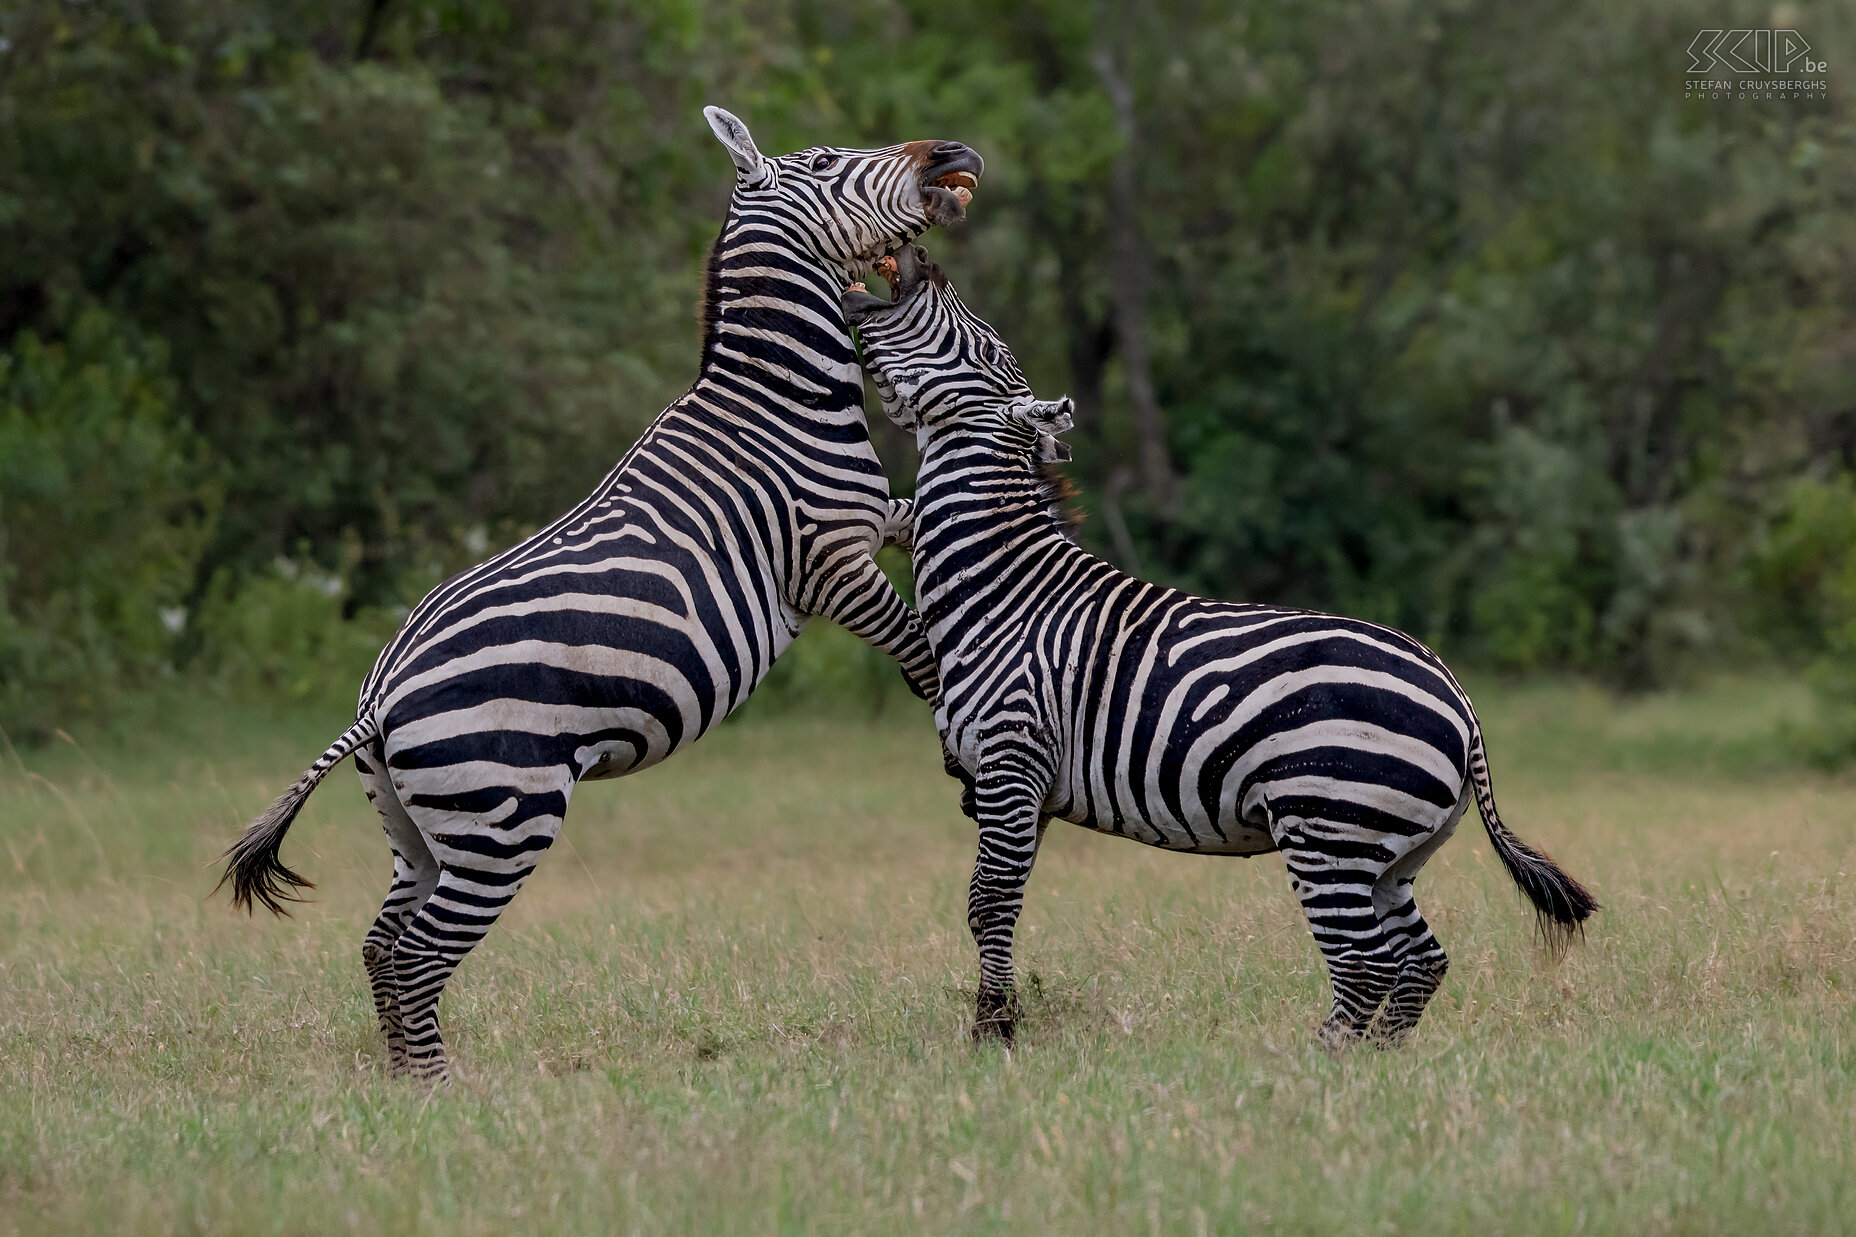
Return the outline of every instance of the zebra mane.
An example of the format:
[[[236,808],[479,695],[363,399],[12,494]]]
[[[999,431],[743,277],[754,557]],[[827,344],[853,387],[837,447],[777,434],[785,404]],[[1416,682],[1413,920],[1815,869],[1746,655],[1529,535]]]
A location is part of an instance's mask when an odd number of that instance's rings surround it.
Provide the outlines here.
[[[720,257],[723,241],[733,220],[732,203],[715,241],[710,247],[705,261],[702,288],[697,301],[696,314],[701,331],[701,348],[699,362],[699,373],[706,371],[718,339],[721,314],[721,280]]]
[[[1060,469],[1055,461],[1033,461],[1032,465],[1036,482],[1039,501],[1046,513],[1054,519],[1062,533],[1072,541],[1076,540],[1076,531],[1086,518],[1086,512],[1075,503],[1081,493],[1069,476]]]

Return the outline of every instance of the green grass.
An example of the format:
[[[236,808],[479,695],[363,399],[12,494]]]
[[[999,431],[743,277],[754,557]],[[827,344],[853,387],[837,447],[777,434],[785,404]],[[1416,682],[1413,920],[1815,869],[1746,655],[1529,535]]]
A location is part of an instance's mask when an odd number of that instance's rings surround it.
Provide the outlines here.
[[[294,922],[249,921],[207,897],[216,851],[321,749],[347,719],[178,707],[135,734],[0,760],[0,1232],[855,1232],[1826,1233],[1856,1230],[1856,898],[1852,784],[1790,767],[1773,735],[1804,703],[1794,686],[1725,679],[1696,692],[1621,703],[1583,686],[1478,687],[1505,817],[1597,890],[1608,906],[1562,965],[1545,958],[1480,829],[1468,823],[1419,881],[1420,900],[1454,961],[1445,987],[1407,1050],[1326,1055],[1310,1039],[1328,999],[1325,977],[1278,861],[1183,858],[1053,825],[1019,936],[1028,1011],[1016,1053],[966,1040],[975,962],[962,911],[972,841],[919,710],[831,721],[760,715],[644,776],[582,788],[556,851],[487,943],[463,966],[442,1007],[459,1083],[434,1097],[385,1079],[358,948],[387,880],[386,846],[351,774],[340,770],[312,800],[285,853],[322,886]]]

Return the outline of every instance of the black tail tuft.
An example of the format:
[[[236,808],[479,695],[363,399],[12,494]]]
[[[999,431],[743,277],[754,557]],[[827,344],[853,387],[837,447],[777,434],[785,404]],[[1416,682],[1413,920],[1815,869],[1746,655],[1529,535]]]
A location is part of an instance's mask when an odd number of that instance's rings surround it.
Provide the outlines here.
[[[1480,725],[1472,717],[1470,772],[1479,811],[1492,844],[1505,869],[1535,908],[1538,927],[1548,950],[1556,957],[1563,955],[1575,934],[1583,936],[1583,922],[1602,907],[1593,895],[1548,856],[1524,842],[1505,826],[1496,809]]]
[[[1594,896],[1546,855],[1518,839],[1496,816],[1485,816],[1485,826],[1499,858],[1511,877],[1535,908],[1538,928],[1549,951],[1556,957],[1563,955],[1575,934],[1583,937],[1583,922],[1601,907]]]
[[[315,888],[314,884],[281,863],[278,856],[285,835],[316,783],[307,774],[268,807],[224,854],[229,863],[215,891],[231,881],[233,907],[252,913],[254,900],[276,915],[289,916],[285,903],[305,901],[299,892]]]
[[[312,766],[245,829],[237,841],[223,854],[229,863],[213,893],[230,881],[233,887],[233,907],[251,912],[255,900],[276,915],[288,916],[284,903],[305,901],[297,891],[313,889],[314,884],[281,863],[278,857],[284,837],[306,800],[329,770],[379,733],[377,724],[371,716],[363,716],[339,738]]]

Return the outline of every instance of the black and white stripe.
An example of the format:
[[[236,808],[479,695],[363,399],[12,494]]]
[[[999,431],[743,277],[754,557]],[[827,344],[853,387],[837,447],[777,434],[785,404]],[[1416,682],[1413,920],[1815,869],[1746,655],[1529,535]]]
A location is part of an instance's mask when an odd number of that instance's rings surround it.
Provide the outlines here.
[[[1012,935],[1045,823],[1053,816],[1172,850],[1236,856],[1280,851],[1333,980],[1333,1008],[1318,1033],[1330,1045],[1372,1034],[1390,1044],[1407,1036],[1441,982],[1448,960],[1412,899],[1413,877],[1448,837],[1473,795],[1499,857],[1536,907],[1551,944],[1559,945],[1598,905],[1579,884],[1504,827],[1496,811],[1479,722],[1464,692],[1434,653],[1397,630],[1325,614],[1203,599],[1136,579],[1083,551],[1069,536],[1048,464],[1066,456],[1055,436],[1070,426],[1070,401],[1038,402],[995,332],[965,308],[922,250],[900,251],[893,303],[852,289],[844,299],[888,412],[921,446],[912,552],[920,607],[943,682],[936,718],[948,748],[975,779],[979,845],[968,910],[982,961],[976,1033],[1013,1034]]]
[[[876,566],[873,551],[908,522],[908,505],[892,501],[863,416],[862,379],[837,294],[872,261],[933,225],[962,217],[962,198],[936,181],[974,184],[981,161],[960,143],[917,142],[875,151],[818,148],[766,159],[737,118],[712,108],[705,114],[739,169],[730,211],[708,268],[702,371],[691,391],[667,408],[586,500],[528,539],[436,588],[410,615],[363,684],[357,723],[229,851],[235,904],[279,907],[303,881],[277,861],[283,833],[322,774],[350,752],[393,845],[393,884],[363,949],[393,1069],[437,1081],[448,1073],[435,1010],[453,969],[493,924],[558,833],[576,784],[646,769],[699,737],[742,703],[812,614],[831,618],[897,658],[915,691],[930,699],[937,691],[933,662],[919,623]]]

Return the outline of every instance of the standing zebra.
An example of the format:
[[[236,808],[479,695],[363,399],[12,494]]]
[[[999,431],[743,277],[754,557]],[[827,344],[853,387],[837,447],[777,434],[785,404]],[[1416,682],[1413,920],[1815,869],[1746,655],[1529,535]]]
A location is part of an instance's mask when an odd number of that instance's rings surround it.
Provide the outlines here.
[[[846,280],[931,226],[960,220],[983,163],[962,143],[921,141],[874,151],[813,148],[774,159],[760,155],[744,123],[715,107],[704,114],[739,170],[729,210],[706,273],[701,371],[691,390],[665,410],[586,500],[529,538],[434,589],[409,616],[363,683],[356,722],[228,850],[234,904],[249,909],[254,898],[275,912],[306,882],[277,859],[284,832],[326,772],[352,753],[366,793],[383,820],[393,854],[393,884],[362,949],[393,1072],[436,1082],[449,1077],[436,1011],[445,982],[508,904],[558,833],[576,782],[638,772],[696,739],[741,704],[811,615],[826,615],[899,660],[913,690],[931,700],[938,682],[919,622],[876,567],[873,551],[907,524],[907,506],[892,501],[863,416],[861,375],[838,297]]]
[[[1558,949],[1598,905],[1576,881],[1505,828],[1496,811],[1479,723],[1463,691],[1435,654],[1399,631],[1331,615],[1203,599],[1139,580],[1084,552],[1068,535],[1062,486],[1046,466],[1069,455],[1055,436],[1070,426],[1071,401],[1036,401],[1008,348],[968,310],[919,246],[897,253],[891,302],[852,287],[843,298],[889,416],[916,435],[921,450],[912,552],[918,601],[942,679],[935,719],[950,752],[975,779],[979,842],[968,907],[981,965],[975,1033],[1013,1038],[1013,933],[1043,829],[1052,816],[1175,851],[1246,856],[1279,850],[1330,972],[1334,1003],[1317,1036],[1332,1047],[1372,1033],[1386,1045],[1402,1042],[1441,983],[1448,960],[1412,900],[1413,877],[1452,833],[1473,794],[1500,861],[1533,903],[1549,944]]]

